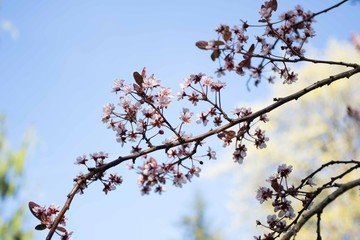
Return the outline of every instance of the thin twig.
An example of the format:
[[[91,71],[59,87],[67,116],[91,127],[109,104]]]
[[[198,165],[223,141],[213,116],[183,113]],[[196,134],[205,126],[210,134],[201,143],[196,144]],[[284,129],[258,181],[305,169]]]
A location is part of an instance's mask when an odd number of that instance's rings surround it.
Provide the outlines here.
[[[321,240],[322,239],[321,234],[321,219],[322,209],[321,211],[317,213],[317,240]]]
[[[323,211],[326,206],[328,205],[337,198],[347,191],[355,187],[360,186],[360,178],[355,180],[354,180],[345,184],[340,185],[340,187],[335,191],[329,195],[322,201],[311,209],[307,213],[303,214],[302,218],[295,224],[293,228],[286,233],[281,239],[282,240],[288,240],[298,232],[300,231],[300,230],[309,219],[315,215]]]

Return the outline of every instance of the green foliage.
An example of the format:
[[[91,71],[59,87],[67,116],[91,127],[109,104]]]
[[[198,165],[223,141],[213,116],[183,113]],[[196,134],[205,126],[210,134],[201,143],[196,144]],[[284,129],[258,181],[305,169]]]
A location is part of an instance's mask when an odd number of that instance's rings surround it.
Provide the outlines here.
[[[23,231],[23,227],[25,209],[25,205],[14,208],[9,217],[4,217],[4,211],[9,211],[8,205],[11,201],[12,204],[17,201],[18,194],[21,189],[21,182],[27,150],[27,144],[24,142],[19,150],[12,150],[8,145],[4,128],[4,119],[0,114],[0,240],[27,240],[32,239],[32,233]]]
[[[206,220],[205,214],[206,210],[206,205],[201,195],[197,195],[195,201],[193,208],[193,215],[189,216],[184,216],[182,220],[182,226],[184,227],[185,231],[185,239],[198,240],[220,240],[222,239],[219,233],[213,233],[210,229],[210,227]]]

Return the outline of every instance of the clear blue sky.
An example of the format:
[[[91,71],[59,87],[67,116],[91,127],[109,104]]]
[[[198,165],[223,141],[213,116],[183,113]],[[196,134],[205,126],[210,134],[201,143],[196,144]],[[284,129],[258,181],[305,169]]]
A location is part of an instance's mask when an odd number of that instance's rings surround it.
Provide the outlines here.
[[[54,203],[62,206],[72,186],[72,178],[84,169],[72,164],[78,155],[100,151],[107,151],[113,159],[124,152],[116,142],[113,133],[105,128],[101,121],[102,106],[109,101],[117,101],[110,93],[113,81],[116,77],[132,81],[132,72],[146,66],[149,72],[159,77],[164,85],[175,87],[189,74],[201,72],[212,74],[217,66],[209,59],[209,53],[197,49],[193,44],[198,40],[210,40],[216,37],[213,29],[222,23],[233,25],[239,23],[239,19],[249,20],[250,24],[256,22],[261,1],[202,1],[114,1],[77,0],[52,1],[2,0],[0,8],[0,112],[6,116],[8,135],[14,147],[19,146],[24,132],[31,127],[36,131],[36,143],[27,160],[26,177],[26,190],[21,197],[23,201],[32,200],[42,205]],[[164,196],[153,195],[141,197],[137,186],[135,173],[127,172],[122,165],[115,170],[124,176],[125,184],[104,197],[99,184],[92,185],[84,195],[76,197],[68,215],[68,228],[74,232],[75,239],[181,239],[182,230],[177,224],[183,215],[187,213],[197,190],[203,192],[209,207],[209,222],[213,227],[221,229],[228,239],[236,239],[241,233],[230,230],[231,218],[226,206],[231,186],[231,176],[223,176],[219,179],[199,178],[179,190],[169,185]],[[321,49],[329,38],[348,40],[351,32],[360,32],[360,4],[354,5],[348,3],[339,9],[319,17],[315,27],[317,36],[310,45]],[[246,92],[245,81],[234,75],[228,75],[226,79],[239,82],[239,88],[229,92],[228,98],[230,107],[238,101],[250,102],[267,94],[265,87]],[[306,9],[321,10],[338,1],[279,1],[279,12],[301,2]],[[32,228],[37,222],[29,216],[29,224]],[[40,239],[45,237],[45,231],[35,235]],[[238,170],[241,175],[241,166],[234,165]],[[218,161],[232,161],[218,157]],[[7,30],[10,23],[13,29]]]

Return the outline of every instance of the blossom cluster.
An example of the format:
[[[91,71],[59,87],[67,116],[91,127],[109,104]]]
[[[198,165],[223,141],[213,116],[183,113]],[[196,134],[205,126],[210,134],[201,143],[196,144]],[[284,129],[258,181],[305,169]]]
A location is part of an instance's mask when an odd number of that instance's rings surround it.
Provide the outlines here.
[[[177,187],[182,187],[184,183],[190,182],[193,176],[199,177],[199,174],[201,170],[200,168],[193,165],[189,167],[182,165],[185,170],[186,168],[186,173],[183,171],[181,171],[178,164],[170,163],[158,163],[155,158],[151,157],[143,161],[143,165],[137,167],[137,171],[139,175],[138,183],[141,188],[142,195],[149,194],[152,189],[154,189],[154,192],[160,194],[166,190],[165,187],[166,181],[168,180],[172,181],[173,185]],[[134,164],[129,163],[125,166],[129,169],[135,169]]]
[[[162,86],[161,81],[153,75],[147,76],[145,67],[141,74],[134,71],[134,84],[126,84],[124,80],[115,80],[112,91],[119,96],[117,104],[109,103],[104,106],[102,120],[116,135],[116,141],[122,145],[131,144],[129,154],[137,155],[132,160],[134,165],[137,158],[143,156],[145,161],[138,167],[128,165],[128,169],[136,169],[139,176],[139,185],[143,194],[148,194],[151,189],[155,189],[155,192],[160,193],[165,190],[164,183],[171,178],[174,185],[180,187],[194,175],[198,175],[200,168],[195,164],[203,164],[202,158],[216,159],[215,152],[209,147],[206,152],[198,147],[204,145],[203,139],[194,139],[192,129],[188,127],[192,124],[199,124],[210,131],[214,128],[233,123],[237,120],[248,117],[253,113],[250,108],[236,107],[232,112],[234,118],[230,117],[222,108],[221,93],[227,84],[203,73],[192,74],[184,79],[180,86],[180,90],[176,95],[178,101],[187,101],[196,109],[208,105],[207,110],[199,110],[197,114],[185,106],[180,110],[177,123],[171,120],[166,112],[173,102],[175,97],[172,93],[172,89]],[[222,130],[216,135],[224,142],[223,147],[229,147],[231,143],[235,142],[234,161],[241,163],[245,157],[247,149],[243,140],[245,136],[251,136],[247,139],[258,148],[264,148],[268,139],[264,131],[258,128],[252,133],[251,128],[255,123],[251,124],[255,118],[238,124],[238,131],[230,130]],[[155,157],[143,153],[144,150],[161,147],[166,150],[167,161],[158,164]],[[258,117],[258,121],[265,122],[269,121],[265,113]],[[85,156],[77,161],[81,164],[85,164]],[[186,164],[184,160],[189,160],[190,164]],[[99,163],[95,163],[97,168]]]
[[[91,178],[86,179],[86,182],[84,182],[79,186],[79,190],[80,194],[83,194],[85,188],[87,188],[89,184],[95,181],[99,180],[103,185],[103,190],[105,194],[116,189],[116,186],[121,184],[123,181],[122,177],[117,175],[116,173],[111,173],[106,179],[105,176],[106,175],[105,171],[100,171],[92,176]],[[83,165],[86,166],[89,172],[93,171],[95,168],[99,168],[103,166],[105,163],[105,159],[108,158],[108,154],[103,152],[96,152],[88,156],[84,155],[77,157],[75,164],[79,165]],[[74,181],[76,183],[84,176],[81,172],[80,175],[75,178]],[[89,159],[93,161],[94,162],[93,166],[88,165],[88,163]]]
[[[263,25],[249,25],[245,20],[240,24],[232,27],[223,24],[214,30],[219,34],[216,40],[206,41],[198,41],[196,44],[200,49],[212,51],[211,58],[214,60],[219,59],[220,65],[216,72],[219,77],[225,74],[226,71],[233,71],[242,76],[248,71],[250,79],[253,78],[255,85],[258,85],[265,77],[269,83],[273,83],[276,75],[283,80],[283,84],[290,84],[297,81],[297,74],[291,70],[287,63],[296,60],[303,60],[304,48],[304,44],[311,38],[316,35],[312,26],[314,14],[309,11],[304,11],[302,7],[298,5],[294,9],[281,14],[278,20],[272,20],[272,15],[277,9],[277,0],[271,0],[266,2],[261,6],[259,22]],[[262,28],[264,32],[260,35],[255,35],[254,43],[248,45],[249,36],[248,29],[251,27]],[[236,63],[235,56],[239,54],[244,58]],[[275,75],[266,76],[269,74],[264,75],[264,72],[273,72]]]
[[[54,204],[52,204],[48,207],[42,207],[39,205],[33,202],[29,202],[29,208],[31,212],[37,219],[41,221],[41,223],[34,228],[37,230],[43,230],[47,228],[49,229],[53,226],[53,222],[59,212],[59,207]],[[61,238],[61,240],[71,240],[72,238],[71,239],[72,232],[68,232],[64,227],[58,226],[56,228],[58,236],[59,234]],[[66,219],[64,215],[60,220],[60,225],[65,226],[66,224]]]
[[[307,192],[294,187],[294,185],[289,185],[288,180],[289,176],[293,169],[292,165],[281,164],[283,165],[278,166],[277,173],[269,177],[266,181],[270,183],[270,187],[262,186],[258,188],[256,198],[261,204],[267,201],[272,201],[272,206],[276,214],[269,215],[267,218],[267,225],[262,224],[259,220],[256,225],[261,225],[271,230],[273,232],[267,233],[262,236],[254,237],[258,240],[266,240],[275,239],[275,235],[289,231],[291,224],[287,224],[286,220],[293,220],[296,216],[292,201],[288,200],[291,198],[302,202],[303,209],[310,209],[312,202],[313,195],[311,192]],[[312,186],[316,185],[311,178],[307,178],[303,185],[300,187],[308,186],[312,187]]]

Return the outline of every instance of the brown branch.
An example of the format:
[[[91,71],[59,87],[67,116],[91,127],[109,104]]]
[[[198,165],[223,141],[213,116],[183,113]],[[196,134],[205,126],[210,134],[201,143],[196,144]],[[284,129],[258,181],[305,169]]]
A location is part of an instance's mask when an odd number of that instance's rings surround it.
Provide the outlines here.
[[[329,195],[322,201],[311,209],[311,210],[304,214],[303,215],[301,219],[297,222],[292,229],[281,238],[283,240],[288,240],[298,232],[310,218],[317,214],[319,214],[333,201],[341,195],[347,191],[357,186],[360,186],[360,178],[355,180],[354,180],[345,184],[340,185],[340,187],[335,191]]]
[[[155,146],[134,154],[123,157],[120,156],[116,159],[95,169],[79,178],[75,185],[67,197],[67,199],[63,207],[56,217],[50,230],[45,240],[50,240],[52,237],[60,221],[69,207],[75,195],[82,185],[85,184],[87,179],[89,179],[96,174],[103,172],[127,160],[135,159],[139,157],[162,149],[166,149],[184,144],[184,143],[197,142],[201,141],[204,139],[219,133],[236,125],[243,122],[250,122],[264,114],[272,111],[290,101],[297,100],[304,95],[319,88],[344,78],[348,78],[360,72],[360,65],[355,65],[353,70],[346,71],[314,83],[311,85],[295,93],[282,98],[276,99],[276,102],[252,114],[242,118],[237,119],[233,121],[215,129],[191,138],[185,138],[180,141],[175,141],[171,143]]]
[[[328,8],[318,12],[312,15],[312,17],[314,17],[321,14],[325,13],[333,9],[338,7],[343,4],[347,2],[349,0],[344,0]]]
[[[301,56],[298,58],[293,59],[280,57],[271,57],[258,54],[254,54],[250,57],[265,59],[270,61],[271,62],[284,62],[291,63],[306,62],[310,62],[316,64],[321,64],[338,65],[348,67],[356,68],[357,64],[353,63],[349,63],[341,61],[322,60],[318,59],[314,59],[308,58]]]
[[[350,0],[344,0],[328,8],[321,11],[317,12],[313,14],[309,17],[308,18],[296,23],[296,25],[299,25],[304,22],[316,17],[316,16],[327,12],[338,7],[343,4],[349,1]]]

